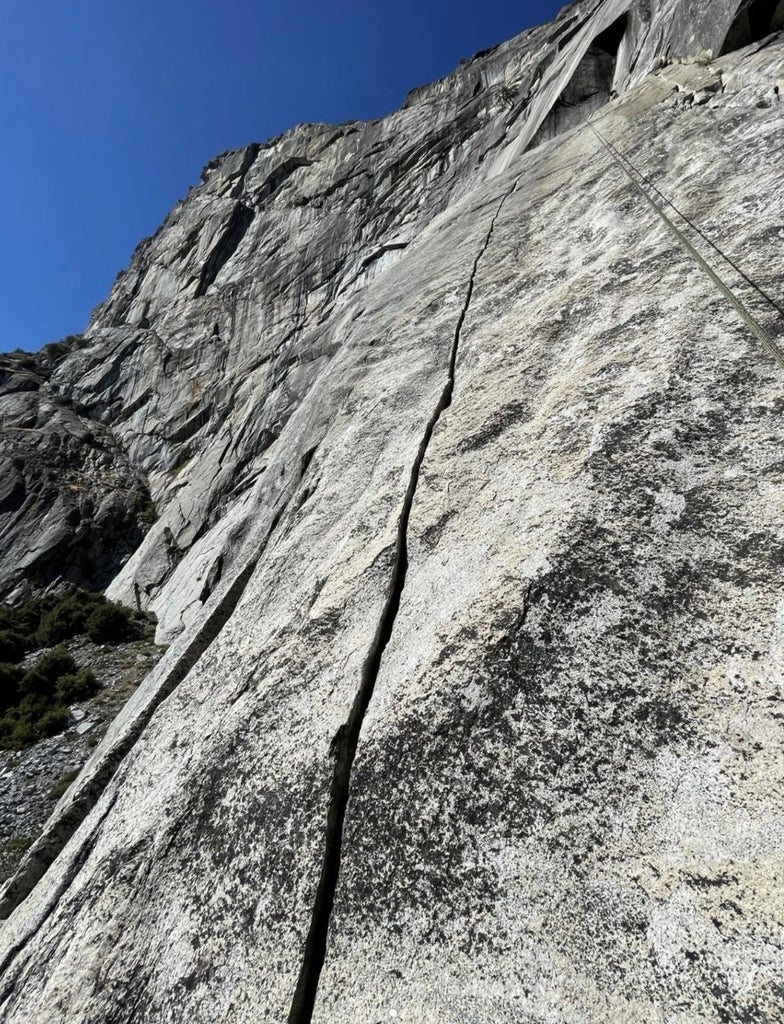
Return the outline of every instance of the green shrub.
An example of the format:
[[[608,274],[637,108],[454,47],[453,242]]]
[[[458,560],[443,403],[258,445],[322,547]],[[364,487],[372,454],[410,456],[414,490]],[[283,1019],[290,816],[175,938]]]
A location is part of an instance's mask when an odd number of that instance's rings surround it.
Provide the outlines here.
[[[6,749],[18,750],[30,745],[39,738],[31,721],[26,718],[20,718],[9,714],[0,719],[0,742]]]
[[[18,719],[23,718],[32,722],[37,720],[52,706],[53,694],[43,694],[31,693],[22,697],[16,707],[9,712]]]
[[[42,738],[56,735],[68,726],[70,719],[67,704],[92,695],[98,688],[97,680],[89,669],[78,669],[72,656],[62,647],[58,647],[36,660],[35,664],[24,670],[19,666],[0,663],[0,711],[4,712],[0,720],[0,746],[9,749],[22,749]]]
[[[10,747],[10,738],[14,727],[15,721],[10,714],[0,716],[0,747],[5,748]]]
[[[23,674],[22,670],[16,665],[5,663],[0,663],[0,712],[4,712],[16,704],[19,697],[19,683]]]
[[[94,695],[99,689],[98,681],[92,671],[88,669],[82,669],[75,673],[70,673],[62,676],[57,680],[56,695],[58,702],[67,705],[86,699]]]
[[[94,610],[102,605],[105,600],[101,595],[95,595],[79,592],[62,598],[42,616],[36,635],[37,642],[42,646],[59,643],[84,632],[87,620]]]
[[[107,602],[92,611],[86,623],[86,632],[89,639],[96,643],[107,642],[118,642],[127,638],[131,631],[130,626],[132,611],[112,602]]]
[[[34,841],[34,837],[14,836],[0,842],[0,853],[7,854],[22,854],[31,846]]]
[[[20,699],[19,706],[29,709],[32,702],[40,698],[50,698],[54,696],[55,688],[55,682],[46,674],[38,670],[36,665],[24,672],[19,684],[18,691]]]
[[[28,695],[52,697],[55,692],[57,680],[62,676],[76,672],[76,664],[70,654],[62,647],[57,647],[39,660],[24,673],[19,683],[19,693],[23,698]]]
[[[70,653],[63,646],[58,646],[36,661],[35,667],[53,681],[57,680],[60,676],[76,670],[76,664]]]
[[[66,594],[52,594],[33,599],[19,606],[0,605],[0,662],[17,662],[29,651],[41,646],[55,645],[86,632],[95,642],[118,641],[125,639],[134,632],[129,626],[135,614],[132,610],[108,601],[102,594],[79,590]]]
[[[51,594],[14,606],[0,604],[0,748],[21,749],[46,736],[55,735],[67,727],[70,719],[68,705],[93,696],[101,687],[90,669],[78,669],[74,660],[64,647],[58,646],[24,670],[17,664],[27,652],[43,645],[57,644],[85,632],[93,642],[116,642],[142,635],[151,617],[105,600],[104,595],[75,590],[68,594]]]
[[[0,660],[7,662],[17,662],[22,658],[27,648],[27,637],[17,630],[13,629],[2,629],[0,632]]]
[[[517,89],[514,87],[504,83],[499,92],[500,99],[503,105],[509,107],[513,106],[517,95]]]
[[[12,745],[14,749],[22,749],[34,743],[40,738],[39,734],[30,720],[23,718],[16,721],[12,735]]]
[[[53,736],[63,731],[70,723],[70,714],[68,708],[41,697],[26,697],[18,707],[12,709],[0,719],[0,747],[17,750],[26,747],[43,738]]]
[[[83,632],[88,612],[81,606],[71,600],[59,604],[45,614],[42,618],[35,637],[37,644],[41,646],[51,646]]]
[[[44,737],[50,737],[56,735],[64,730],[67,726],[70,720],[70,714],[67,708],[56,705],[44,713],[36,722],[34,726],[35,731],[40,735]]]
[[[59,780],[53,785],[49,792],[50,799],[58,799],[63,796],[71,784],[79,774],[78,770],[74,770],[63,774]]]
[[[4,661],[19,661],[26,652],[35,646],[35,637],[42,615],[56,604],[58,599],[54,594],[46,597],[33,599],[20,606],[0,605],[0,656]]]

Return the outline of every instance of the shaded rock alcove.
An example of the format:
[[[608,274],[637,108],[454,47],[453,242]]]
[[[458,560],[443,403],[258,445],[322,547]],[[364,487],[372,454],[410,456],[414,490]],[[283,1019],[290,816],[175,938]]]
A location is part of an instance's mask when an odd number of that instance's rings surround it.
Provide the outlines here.
[[[574,73],[534,137],[530,146],[535,147],[586,121],[593,111],[604,105],[611,98],[619,49],[628,27],[628,15],[624,14],[594,39]]]
[[[728,32],[721,50],[721,56],[759,41],[767,36],[784,28],[784,0],[741,0],[734,20]]]

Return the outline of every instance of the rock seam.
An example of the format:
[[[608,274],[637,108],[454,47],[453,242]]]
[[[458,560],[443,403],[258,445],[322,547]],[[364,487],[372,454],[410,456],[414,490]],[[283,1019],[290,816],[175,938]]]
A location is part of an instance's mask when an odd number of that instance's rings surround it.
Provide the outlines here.
[[[301,966],[288,1017],[288,1024],[310,1024],[315,1004],[319,981],[326,955],[328,933],[340,869],[343,832],[351,782],[351,775],[363,722],[371,701],[384,652],[390,640],[399,608],[408,568],[408,527],[421,469],[435,428],[442,414],[452,403],[461,333],[471,304],[478,268],[489,246],[496,224],[504,205],[517,188],[519,177],[502,196],[472,266],[465,297],[451,345],[446,381],[436,406],[428,421],[413,463],[398,523],[394,559],[386,600],[382,609],[375,635],[361,672],[360,683],[347,719],[337,731],[330,746],[330,754],[335,759],[327,815],[322,865]]]

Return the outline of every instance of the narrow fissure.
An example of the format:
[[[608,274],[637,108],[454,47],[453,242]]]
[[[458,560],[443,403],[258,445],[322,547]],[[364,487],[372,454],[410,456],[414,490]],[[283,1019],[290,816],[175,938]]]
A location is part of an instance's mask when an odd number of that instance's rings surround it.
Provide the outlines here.
[[[720,51],[720,56],[722,56],[764,39],[769,35],[784,28],[784,0],[742,0],[738,7],[737,11]]]
[[[488,247],[498,218],[505,203],[517,187],[517,179],[500,201],[472,266],[465,298],[455,330],[449,357],[447,379],[435,408],[426,426],[413,463],[398,523],[395,553],[388,591],[373,641],[362,669],[359,686],[347,719],[333,738],[330,753],[335,759],[327,815],[323,861],[300,971],[288,1017],[288,1024],[310,1024],[326,952],[328,934],[340,869],[343,832],[353,765],[363,722],[371,700],[384,652],[391,637],[405,584],[408,565],[408,527],[421,469],[435,427],[444,411],[452,404],[456,366],[462,329],[471,303],[478,267]]]

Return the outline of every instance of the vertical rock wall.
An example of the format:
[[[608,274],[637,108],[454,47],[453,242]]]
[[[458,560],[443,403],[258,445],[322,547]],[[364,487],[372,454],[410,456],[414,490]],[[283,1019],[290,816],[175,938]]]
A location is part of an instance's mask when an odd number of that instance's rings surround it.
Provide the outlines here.
[[[414,91],[402,110],[373,125],[310,126],[217,159],[152,240],[145,241],[90,325],[89,344],[58,364],[53,383],[111,430],[148,479],[161,517],[109,590],[155,607],[172,646],[111,729],[4,894],[0,1020],[5,1022],[322,1021],[776,1021],[781,1015],[781,780],[782,565],[781,375],[700,270],[691,265],[585,125],[537,136],[560,98],[607,88],[620,96],[593,112],[603,132],[774,296],[779,286],[782,45],[780,36],[719,59],[662,65],[669,57],[722,48],[736,4],[605,2],[567,7],[558,20],[477,57],[444,81]],[[781,333],[779,315],[736,278],[732,282],[769,331]]]

